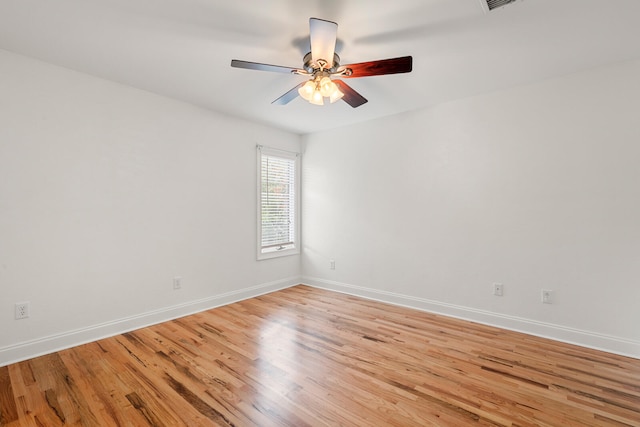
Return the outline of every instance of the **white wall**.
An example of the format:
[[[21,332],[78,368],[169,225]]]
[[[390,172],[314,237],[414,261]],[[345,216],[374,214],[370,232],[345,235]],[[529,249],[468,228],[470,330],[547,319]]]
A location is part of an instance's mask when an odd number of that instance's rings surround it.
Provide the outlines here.
[[[511,328],[589,346],[640,357],[640,78],[640,60],[441,105],[432,109],[408,113],[373,122],[305,137],[303,176],[303,275],[306,283]],[[546,306],[539,301],[542,288],[554,290],[554,303]],[[504,297],[491,295],[492,282],[504,283]],[[328,269],[331,257],[337,262],[335,270]]]
[[[466,318],[640,357],[640,221],[640,127],[636,122],[640,112],[640,62],[636,61],[482,96],[330,132],[307,136],[303,161],[303,279],[310,284]],[[0,51],[0,365],[75,344],[300,282],[300,256],[255,262],[255,143],[293,150],[299,149],[299,136],[220,115],[155,95]],[[14,302],[31,301],[31,318],[13,320]],[[555,290],[554,305],[540,304],[540,288]],[[503,282],[506,294],[500,298],[490,295],[491,282]],[[172,277],[183,276],[183,290],[172,291]],[[330,270],[328,259],[336,259],[336,270]]]
[[[256,191],[255,148],[256,143],[292,150],[300,149],[300,136],[223,116],[172,100],[5,52],[0,50],[0,365],[25,357],[279,288],[300,282],[300,257],[296,256],[257,262],[255,250]],[[14,302],[30,301],[31,318],[14,321]],[[183,277],[183,290],[172,289],[173,276]]]

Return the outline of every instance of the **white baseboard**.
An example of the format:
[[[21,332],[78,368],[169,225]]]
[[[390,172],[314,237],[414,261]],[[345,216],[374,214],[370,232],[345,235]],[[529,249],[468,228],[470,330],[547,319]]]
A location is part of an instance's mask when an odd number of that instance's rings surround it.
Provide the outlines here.
[[[54,335],[15,344],[0,348],[0,367],[39,356],[101,339],[196,313],[293,286],[300,283],[300,277],[293,277],[285,279],[261,284],[222,294],[148,312]]]
[[[612,336],[511,316],[405,295],[311,277],[291,277],[193,301],[99,324],[0,348],[0,367],[39,356],[174,319],[293,286],[302,283],[315,287],[420,310],[489,325],[595,349],[640,359],[640,342]]]
[[[363,287],[317,278],[304,276],[302,282],[310,286],[348,294],[382,302],[411,308],[461,319],[546,338],[634,358],[640,359],[640,342],[628,339],[591,332],[543,322],[450,304],[432,300]]]

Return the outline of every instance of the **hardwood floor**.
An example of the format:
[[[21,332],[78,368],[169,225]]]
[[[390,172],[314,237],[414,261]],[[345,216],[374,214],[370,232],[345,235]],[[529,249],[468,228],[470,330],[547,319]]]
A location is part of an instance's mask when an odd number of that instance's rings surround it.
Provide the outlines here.
[[[336,426],[640,426],[640,360],[633,359],[313,288],[302,285],[216,309],[0,368],[0,426],[80,426]]]

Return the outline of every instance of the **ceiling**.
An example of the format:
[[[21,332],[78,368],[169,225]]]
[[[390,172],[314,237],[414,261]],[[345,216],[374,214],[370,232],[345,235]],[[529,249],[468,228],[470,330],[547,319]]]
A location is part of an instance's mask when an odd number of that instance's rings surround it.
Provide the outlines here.
[[[194,104],[205,108],[301,134],[317,132],[492,91],[616,62],[640,58],[640,0],[520,0],[485,14],[479,0],[238,0],[1,0],[0,5],[0,48],[47,62]],[[370,101],[355,110],[343,102],[316,107],[298,98],[283,107],[270,103],[305,79],[301,76],[231,68],[230,60],[237,59],[299,68],[308,49],[309,17],[338,22],[338,52],[342,64],[413,55],[413,73],[352,79],[348,83]]]

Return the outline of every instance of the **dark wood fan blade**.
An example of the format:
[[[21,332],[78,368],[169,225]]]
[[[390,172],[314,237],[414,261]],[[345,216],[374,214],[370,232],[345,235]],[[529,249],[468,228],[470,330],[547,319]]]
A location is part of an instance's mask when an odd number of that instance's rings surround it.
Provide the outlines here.
[[[298,89],[303,86],[306,82],[302,82],[272,102],[272,104],[282,105],[286,105],[287,104],[298,96],[299,96]]]
[[[339,70],[348,69],[352,70],[351,75],[345,74],[340,77],[342,78],[353,78],[402,73],[407,73],[412,71],[412,56],[404,56],[406,57],[401,57],[346,65],[340,67]]]
[[[334,79],[333,81],[339,88],[344,94],[342,100],[343,100],[352,107],[356,108],[368,102],[368,100],[361,95],[343,81]]]
[[[249,69],[254,70],[285,73],[291,74],[299,70],[295,68],[274,65],[258,63],[246,61],[238,60],[231,60],[231,66],[237,68]]]

